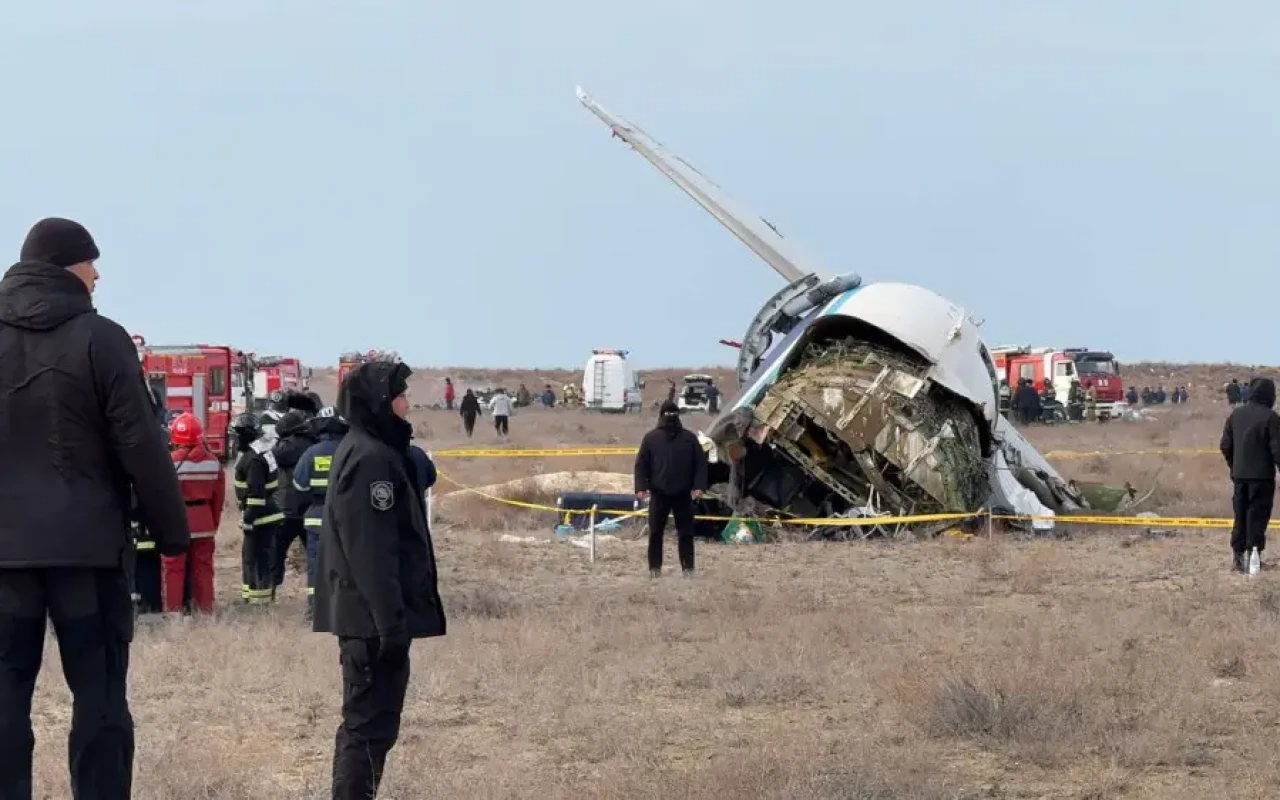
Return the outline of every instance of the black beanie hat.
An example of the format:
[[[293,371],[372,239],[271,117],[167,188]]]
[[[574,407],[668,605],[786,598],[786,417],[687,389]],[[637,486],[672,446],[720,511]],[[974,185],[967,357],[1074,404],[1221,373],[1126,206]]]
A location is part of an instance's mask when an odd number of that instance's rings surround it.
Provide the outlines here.
[[[36,223],[30,230],[22,247],[19,260],[41,262],[64,268],[100,258],[100,253],[92,237],[85,227],[74,221],[62,218],[45,218]]]

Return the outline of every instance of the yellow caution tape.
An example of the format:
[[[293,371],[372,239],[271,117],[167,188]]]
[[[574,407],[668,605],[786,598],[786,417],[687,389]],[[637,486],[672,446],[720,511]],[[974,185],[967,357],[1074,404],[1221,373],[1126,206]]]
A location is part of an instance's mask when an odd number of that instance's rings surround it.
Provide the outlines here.
[[[557,457],[635,455],[638,449],[634,447],[592,447],[588,448],[533,449],[522,450],[510,449],[463,449],[432,451],[432,457],[468,458],[536,458]]]
[[[769,518],[697,515],[694,519],[706,521],[741,522],[817,527],[860,527],[882,525],[902,525],[932,522],[989,519],[1004,521],[1052,521],[1059,524],[1084,525],[1100,525],[1172,528],[1231,529],[1234,521],[1230,518],[1163,517],[1143,517],[1116,515],[1073,515],[1051,516],[1021,515],[990,515],[983,511],[969,513],[947,513],[901,516],[838,518]],[[571,510],[548,505],[505,499],[459,482],[440,471],[438,476],[464,493],[472,493],[489,500],[505,505],[529,510],[549,512],[564,516],[595,516],[621,518],[646,516],[647,510],[629,511],[578,509]]]
[[[1220,455],[1220,450],[1212,448],[1166,448],[1162,449],[1087,451],[1069,451],[1065,450],[1053,451],[1045,454],[1046,459],[1074,459],[1096,457],[1159,455]]]
[[[433,451],[432,458],[539,458],[636,455],[636,447],[587,447],[582,448],[532,449],[457,449]],[[1219,454],[1219,450],[1212,448],[1167,448],[1163,449],[1079,451],[1059,450],[1047,452],[1044,458],[1061,460],[1100,457],[1157,455],[1200,455]]]

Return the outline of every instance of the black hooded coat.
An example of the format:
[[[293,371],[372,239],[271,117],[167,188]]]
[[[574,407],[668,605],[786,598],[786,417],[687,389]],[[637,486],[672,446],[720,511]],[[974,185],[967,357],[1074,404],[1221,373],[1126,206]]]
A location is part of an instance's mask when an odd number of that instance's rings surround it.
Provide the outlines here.
[[[1220,444],[1220,449],[1231,471],[1232,479],[1238,481],[1275,481],[1277,468],[1280,464],[1280,416],[1273,410],[1276,399],[1276,385],[1270,378],[1256,378],[1249,384],[1249,401],[1233,410],[1226,421]]]
[[[137,501],[136,513],[162,554],[177,555],[189,549],[189,531],[186,510],[162,426],[158,423],[133,340],[121,326],[96,312],[85,284],[64,268],[37,262],[18,262],[0,279],[0,568],[84,567],[105,568],[120,566],[130,545],[131,490]]]
[[[319,542],[313,630],[345,637],[376,638],[389,642],[446,635],[446,621],[437,587],[437,572],[432,542],[427,528],[424,499],[409,452],[412,426],[394,414],[391,401],[405,390],[410,369],[400,363],[370,362],[357,367],[343,382],[337,407],[350,426],[334,454]]]
[[[678,407],[669,399],[661,405],[659,425],[644,436],[636,458],[634,470],[635,492],[648,491],[660,494],[675,495],[695,491],[706,491],[708,487],[708,458],[696,435],[681,425]]]

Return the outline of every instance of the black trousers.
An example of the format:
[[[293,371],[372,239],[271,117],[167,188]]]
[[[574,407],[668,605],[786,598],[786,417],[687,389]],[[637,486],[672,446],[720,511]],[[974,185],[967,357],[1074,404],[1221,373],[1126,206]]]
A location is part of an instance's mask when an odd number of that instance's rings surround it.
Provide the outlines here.
[[[1238,554],[1249,553],[1255,546],[1261,553],[1266,549],[1266,532],[1273,507],[1273,501],[1276,485],[1274,481],[1235,481],[1233,495],[1234,522],[1231,539],[1232,551]]]
[[[504,415],[495,415],[494,418],[495,430],[501,435],[506,435],[509,431],[509,418]]]
[[[375,797],[389,752],[397,741],[410,670],[408,649],[388,653],[380,652],[378,639],[339,637],[339,643],[343,688],[342,719],[336,731],[332,778],[332,800],[364,800]]]
[[[35,740],[31,724],[32,697],[43,656],[47,619],[51,619],[58,644],[64,678],[72,694],[72,714],[68,748],[71,791],[75,800],[126,800],[130,797],[134,751],[134,726],[126,696],[129,647],[133,634],[133,614],[127,570],[123,567],[103,569],[82,568],[0,569],[0,755],[0,799],[29,800],[33,797],[32,760]]]
[[[471,437],[473,433],[476,421],[476,414],[463,414],[462,417],[464,426],[464,430],[467,436]]]
[[[306,548],[306,534],[303,518],[286,517],[276,531],[273,555],[273,585],[279,587],[283,584],[287,566],[288,551],[295,540],[299,541],[301,547]]]
[[[694,548],[694,536],[695,526],[693,502],[690,493],[668,494],[655,493],[651,493],[648,518],[649,528],[648,559],[650,570],[661,569],[663,561],[663,538],[668,517],[674,515],[677,532],[679,561],[683,570],[691,570],[695,567]]]
[[[274,581],[275,543],[282,525],[277,522],[243,531],[242,556],[242,599],[249,604],[269,604],[275,601]]]

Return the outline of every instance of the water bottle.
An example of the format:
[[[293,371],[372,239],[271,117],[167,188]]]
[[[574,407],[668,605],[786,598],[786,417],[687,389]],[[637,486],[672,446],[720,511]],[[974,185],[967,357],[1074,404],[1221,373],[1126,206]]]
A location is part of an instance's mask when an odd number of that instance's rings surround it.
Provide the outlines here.
[[[1250,576],[1254,576],[1258,574],[1260,570],[1260,558],[1258,549],[1256,547],[1251,550],[1248,567],[1248,573]]]

